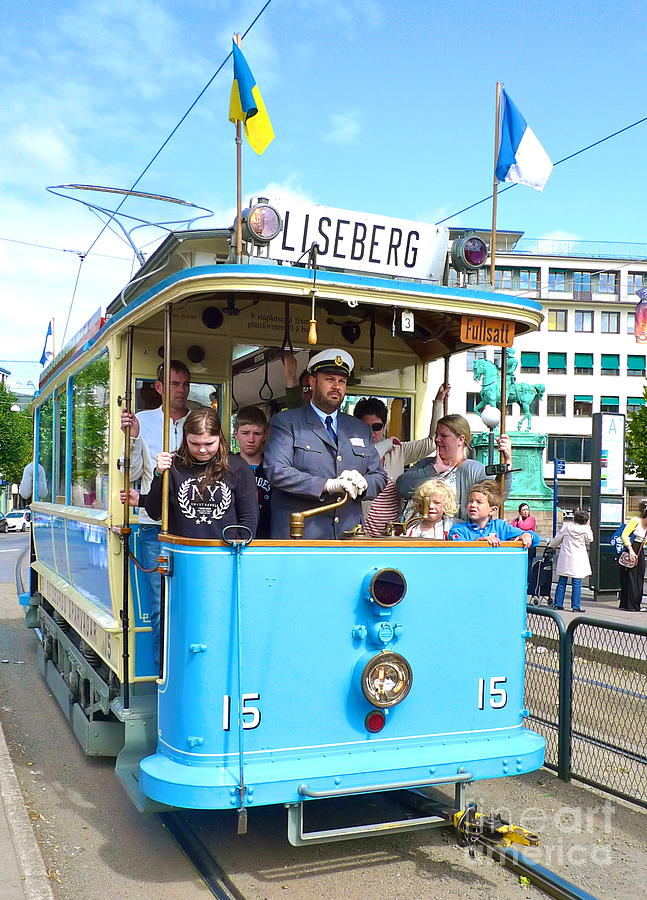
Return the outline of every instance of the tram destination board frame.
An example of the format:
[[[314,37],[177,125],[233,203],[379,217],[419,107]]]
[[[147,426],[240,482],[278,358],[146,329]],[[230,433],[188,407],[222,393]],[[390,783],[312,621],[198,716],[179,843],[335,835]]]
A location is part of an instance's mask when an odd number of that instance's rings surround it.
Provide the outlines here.
[[[619,570],[614,551],[609,542],[612,534],[625,518],[625,434],[626,422],[624,414],[608,413],[595,413],[592,418],[591,485],[591,526],[594,537],[591,553],[592,574],[589,583],[595,595],[614,593],[620,589]]]

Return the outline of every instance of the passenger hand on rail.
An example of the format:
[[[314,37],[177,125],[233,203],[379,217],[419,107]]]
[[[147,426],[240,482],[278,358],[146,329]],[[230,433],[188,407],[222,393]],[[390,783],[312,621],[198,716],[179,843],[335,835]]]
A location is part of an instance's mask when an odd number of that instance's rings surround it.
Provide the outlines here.
[[[173,461],[174,454],[166,452],[159,453],[156,458],[156,470],[157,474],[162,474],[163,471],[170,469]]]
[[[498,535],[493,533],[486,536],[485,539],[492,546],[500,546],[501,541]]]
[[[125,410],[121,412],[121,429],[125,432],[127,427],[130,426],[130,436],[135,439],[139,436],[140,430],[140,424],[135,414]]]
[[[128,502],[131,507],[136,507],[140,505],[140,492],[133,488],[130,488],[128,492]],[[126,491],[120,490],[120,502],[122,505],[125,503],[126,495]]]
[[[506,434],[501,434],[497,440],[497,444],[499,451],[503,454],[505,463],[512,464],[512,450],[510,437]]]
[[[443,402],[449,395],[452,386],[448,383],[442,383],[438,389],[434,402],[438,401]]]
[[[530,534],[524,532],[519,538],[519,539],[525,548],[528,549],[532,546],[532,538]]]

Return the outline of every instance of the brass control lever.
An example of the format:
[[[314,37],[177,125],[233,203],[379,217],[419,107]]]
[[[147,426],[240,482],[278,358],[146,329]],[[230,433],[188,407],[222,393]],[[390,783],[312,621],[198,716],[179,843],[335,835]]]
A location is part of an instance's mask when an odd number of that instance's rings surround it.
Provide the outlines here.
[[[304,531],[305,519],[316,515],[336,509],[340,507],[347,502],[349,495],[345,493],[340,499],[332,503],[299,512],[292,513],[290,517],[290,537],[296,539],[302,539],[304,535]]]

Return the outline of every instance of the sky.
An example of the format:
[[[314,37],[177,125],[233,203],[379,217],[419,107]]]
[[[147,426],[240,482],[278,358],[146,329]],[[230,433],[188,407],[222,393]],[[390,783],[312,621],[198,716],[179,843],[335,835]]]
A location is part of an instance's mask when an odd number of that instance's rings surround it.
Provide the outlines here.
[[[243,42],[243,50],[265,100],[277,137],[261,157],[244,147],[244,195],[287,196],[307,202],[435,223],[491,193],[495,88],[500,79],[554,162],[646,116],[644,76],[647,53],[647,20],[640,0],[612,5],[580,0],[437,3],[419,0],[273,0]],[[20,383],[37,379],[48,321],[54,317],[58,350],[66,325],[68,340],[99,307],[105,308],[137,269],[130,247],[108,229],[95,244],[102,223],[85,205],[48,193],[47,186],[75,183],[127,188],[132,185],[230,52],[232,33],[245,31],[263,6],[262,0],[24,0],[3,10],[3,52],[0,62],[0,361]],[[542,194],[520,185],[499,197],[498,228],[523,231],[526,237],[647,243],[645,172],[647,123],[642,124],[556,168]],[[141,180],[137,190],[181,198],[214,211],[205,225],[230,226],[235,210],[235,132],[227,117],[233,66],[229,60]],[[178,207],[128,199],[122,211],[151,221],[171,219]],[[491,204],[485,203],[445,224],[489,228]],[[135,231],[137,244],[149,254],[161,232],[151,229]],[[93,193],[95,202],[115,204],[114,196]]]

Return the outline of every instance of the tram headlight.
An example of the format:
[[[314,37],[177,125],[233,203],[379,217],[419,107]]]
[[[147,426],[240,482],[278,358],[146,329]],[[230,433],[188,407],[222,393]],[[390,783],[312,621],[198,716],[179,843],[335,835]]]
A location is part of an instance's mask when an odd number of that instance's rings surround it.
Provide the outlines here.
[[[405,577],[399,570],[391,568],[383,568],[369,573],[364,580],[362,593],[370,598],[378,605],[387,609],[394,607],[401,602],[407,592],[407,585]]]
[[[280,233],[282,226],[280,215],[274,207],[268,204],[265,198],[258,198],[258,202],[243,212],[242,230],[244,240],[257,244],[267,244]]]
[[[484,241],[473,233],[469,233],[453,241],[451,251],[451,255],[452,263],[455,269],[462,272],[474,272],[481,268],[486,264],[488,255],[488,248]]]
[[[411,667],[405,658],[399,654],[389,651],[383,651],[371,659],[364,667],[361,677],[361,687],[364,695],[368,702],[379,708],[389,708],[395,706],[405,699],[411,689],[413,678]]]

